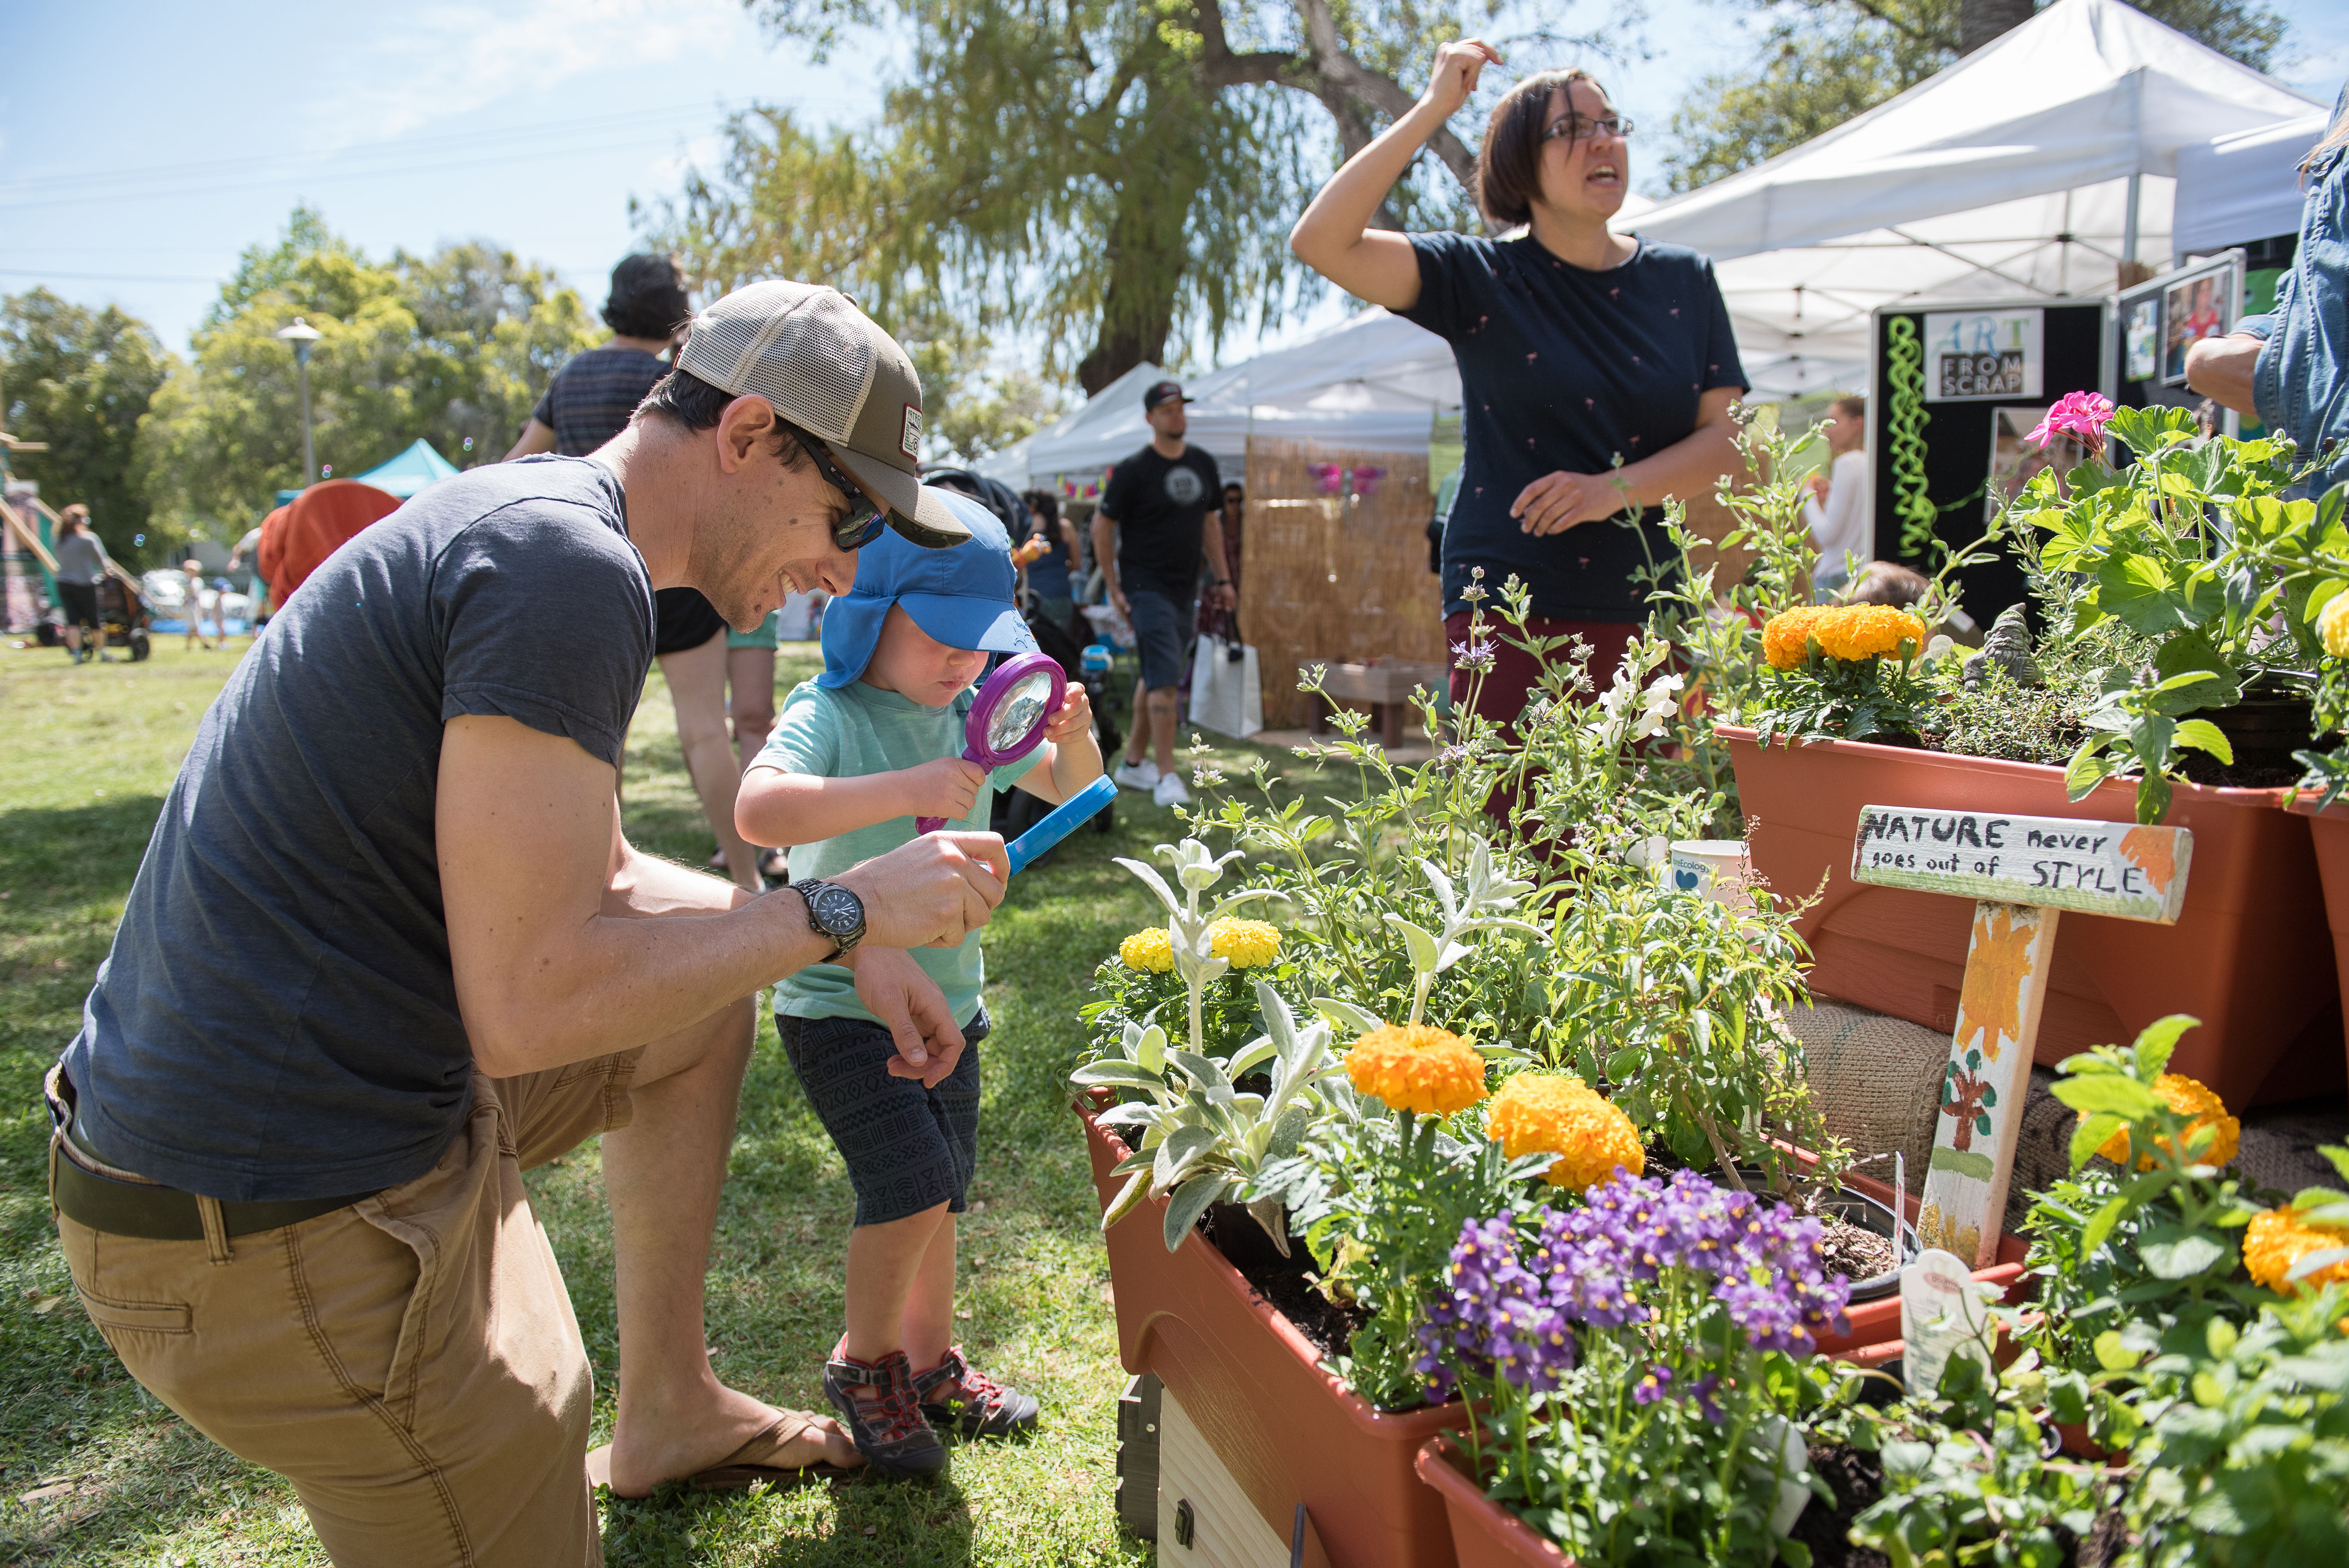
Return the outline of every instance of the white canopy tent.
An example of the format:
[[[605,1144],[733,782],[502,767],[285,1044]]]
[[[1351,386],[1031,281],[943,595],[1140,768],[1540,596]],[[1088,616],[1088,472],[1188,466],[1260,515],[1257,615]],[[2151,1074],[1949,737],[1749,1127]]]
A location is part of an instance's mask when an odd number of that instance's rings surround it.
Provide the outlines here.
[[[1384,310],[1371,309],[1284,347],[1184,383],[1190,397],[1188,440],[1210,452],[1228,476],[1244,471],[1249,436],[1315,440],[1363,450],[1426,453],[1437,415],[1458,411],[1459,377],[1448,343]],[[1019,487],[1083,481],[1145,445],[1151,438],[1141,403],[1143,390],[1167,373],[1146,363],[1127,373],[1062,420],[981,462],[978,470]]]
[[[2227,135],[2178,152],[2171,248],[2178,256],[2212,253],[2246,242],[2298,232],[2306,194],[2297,167],[2310,148],[2323,138],[2331,116],[2318,112],[2265,128]]]
[[[1791,151],[1653,208],[1634,225],[1647,238],[1691,246],[1713,256],[1756,396],[1787,396],[1866,385],[1870,310],[1908,300],[2095,295],[2114,291],[2120,262],[2168,255],[2173,193],[2180,152],[2222,137],[2300,121],[2319,106],[2116,0],[2058,0],[2034,18],[1901,95]]]

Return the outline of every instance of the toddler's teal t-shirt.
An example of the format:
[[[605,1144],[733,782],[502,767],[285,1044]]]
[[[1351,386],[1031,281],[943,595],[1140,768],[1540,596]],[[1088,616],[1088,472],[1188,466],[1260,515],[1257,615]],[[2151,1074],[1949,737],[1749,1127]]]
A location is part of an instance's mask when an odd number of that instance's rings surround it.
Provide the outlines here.
[[[966,721],[977,694],[968,689],[942,709],[859,681],[828,689],[810,679],[793,689],[753,767],[771,767],[812,777],[851,778],[907,769],[963,752]],[[907,815],[817,842],[788,846],[792,879],[828,878],[916,838],[916,818]],[[853,974],[844,966],[819,964],[781,980],[774,989],[776,1013],[803,1018],[855,1017],[878,1022],[854,994]],[[955,948],[913,948],[913,956],[940,987],[957,1024],[968,1023],[978,1008],[983,980],[980,933],[974,931]],[[1010,786],[1046,754],[1040,745],[1021,760],[992,770],[968,817],[947,824],[949,830],[987,830],[994,792]]]

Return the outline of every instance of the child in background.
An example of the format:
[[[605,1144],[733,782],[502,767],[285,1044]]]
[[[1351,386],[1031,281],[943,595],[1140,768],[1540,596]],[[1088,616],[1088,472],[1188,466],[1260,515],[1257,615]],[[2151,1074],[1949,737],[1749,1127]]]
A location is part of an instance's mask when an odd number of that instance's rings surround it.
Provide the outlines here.
[[[182,569],[185,584],[185,615],[186,635],[183,641],[183,649],[201,646],[210,652],[215,645],[202,631],[202,622],[208,602],[217,614],[218,595],[204,581],[201,561],[188,559],[183,562]],[[225,647],[225,623],[220,626],[219,646]]]
[[[985,830],[995,789],[1011,784],[1057,804],[1102,773],[1083,686],[1074,682],[1033,753],[991,773],[962,758],[965,723],[990,654],[1034,651],[1036,644],[1013,604],[1016,578],[1007,531],[983,506],[957,498],[951,503],[973,536],[956,549],[924,551],[887,532],[860,552],[854,591],[831,602],[823,623],[823,674],[796,687],[738,793],[737,828],[750,841],[787,846],[793,872],[816,881],[912,840],[917,816],[945,817],[948,830]],[[946,1467],[941,1426],[972,1436],[1006,1436],[1035,1425],[1038,1403],[974,1370],[952,1339],[957,1222],[975,1166],[979,1087],[978,1045],[988,1033],[979,938],[976,931],[957,946],[913,954],[946,995],[967,1042],[950,1071],[931,1083],[892,1074],[893,1037],[856,998],[849,968],[817,964],[776,985],[777,1031],[802,1084],[843,1157],[858,1201],[846,1265],[846,1330],[824,1369],[823,1388],[869,1465],[885,1476],[927,1477]]]

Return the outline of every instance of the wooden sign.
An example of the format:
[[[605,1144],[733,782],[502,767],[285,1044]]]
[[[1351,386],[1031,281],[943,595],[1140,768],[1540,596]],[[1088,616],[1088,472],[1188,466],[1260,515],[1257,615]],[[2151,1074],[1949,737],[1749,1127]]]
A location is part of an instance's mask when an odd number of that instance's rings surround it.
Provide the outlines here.
[[[1920,1245],[1951,1253],[1978,1269],[1994,1264],[2060,912],[2065,909],[2158,923],[2173,923],[2183,903],[2192,839],[2187,830],[2076,820],[1869,806],[1859,815],[1851,874],[1857,881],[1976,898],[1955,1032],[1937,1094],[1940,1116],[1916,1226]]]
[[[2186,829],[1991,813],[1949,811],[1870,805],[1861,814],[1850,875],[1858,882],[2169,924],[2179,917],[2193,837]]]

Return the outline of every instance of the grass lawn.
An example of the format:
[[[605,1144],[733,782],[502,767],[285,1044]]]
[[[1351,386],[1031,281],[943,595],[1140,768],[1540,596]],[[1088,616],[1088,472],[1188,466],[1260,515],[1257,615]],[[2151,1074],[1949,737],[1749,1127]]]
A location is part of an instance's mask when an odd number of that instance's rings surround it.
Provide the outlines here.
[[[77,1304],[47,1210],[41,1076],[73,1033],[173,772],[236,655],[195,652],[160,637],[150,662],[71,667],[60,650],[0,650],[0,1563],[326,1564],[290,1488],[215,1448],[132,1383]],[[978,1364],[1042,1398],[1045,1421],[1030,1441],[957,1448],[950,1479],[928,1488],[863,1482],[829,1491],[605,1501],[605,1552],[615,1564],[1142,1563],[1154,1551],[1119,1529],[1114,1511],[1114,1399],[1121,1387],[1107,1274],[1081,1140],[1061,1085],[1081,1036],[1074,1016],[1092,966],[1148,914],[1139,885],[1109,861],[1169,837],[1174,817],[1125,792],[1112,833],[1080,832],[1050,865],[1019,878],[988,934],[990,1013],[979,1171],[962,1239],[961,1332]],[[776,1404],[822,1409],[819,1367],[840,1326],[841,1266],[854,1203],[843,1169],[774,1043],[770,1017],[749,1077],[709,1282],[709,1338],[720,1377]],[[562,1261],[598,1376],[598,1442],[608,1437],[616,1377],[608,1227],[592,1143],[531,1177],[536,1204]],[[656,674],[632,733],[626,783],[628,832],[639,845],[698,864],[711,850],[677,748],[669,707]],[[781,684],[812,672],[816,659],[786,650]]]

